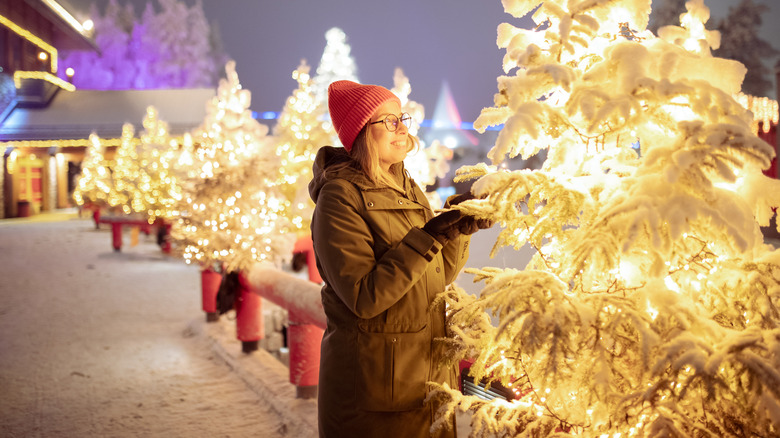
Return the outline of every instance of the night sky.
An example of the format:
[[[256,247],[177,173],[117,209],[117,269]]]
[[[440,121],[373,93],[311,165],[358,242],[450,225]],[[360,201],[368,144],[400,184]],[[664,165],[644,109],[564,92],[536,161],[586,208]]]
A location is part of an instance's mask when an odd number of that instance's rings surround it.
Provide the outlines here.
[[[304,57],[315,71],[325,46],[325,32],[332,27],[340,27],[346,34],[357,66],[359,81],[392,87],[394,67],[402,67],[412,86],[411,99],[424,104],[427,118],[431,118],[442,81],[447,80],[464,121],[474,121],[482,107],[492,105],[493,95],[496,91],[496,77],[502,74],[501,63],[504,53],[496,45],[496,27],[504,21],[523,27],[520,21],[504,13],[500,0],[398,0],[394,1],[340,0],[317,1],[307,0],[202,0],[205,13],[210,22],[217,23],[226,53],[236,61],[239,77],[244,87],[252,91],[252,109],[258,112],[281,110],[287,98],[298,85],[290,75]],[[780,3],[776,0],[753,0],[769,5],[770,11],[764,19],[760,35],[780,50]],[[704,0],[713,13],[708,28],[714,27],[712,21],[726,15],[729,7],[737,4],[739,0]],[[97,3],[102,11],[109,0],[62,0],[76,9],[75,14],[82,22],[91,3]],[[133,3],[139,15],[148,0],[119,0],[120,4]]]

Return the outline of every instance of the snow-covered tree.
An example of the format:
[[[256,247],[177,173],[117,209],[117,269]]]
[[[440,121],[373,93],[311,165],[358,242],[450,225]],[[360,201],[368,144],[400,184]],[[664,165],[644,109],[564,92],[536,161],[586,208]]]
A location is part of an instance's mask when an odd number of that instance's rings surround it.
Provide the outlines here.
[[[780,52],[769,42],[759,37],[758,33],[762,24],[762,18],[768,11],[770,7],[765,4],[751,0],[741,0],[737,6],[729,8],[729,14],[718,25],[718,29],[721,33],[721,41],[720,48],[716,48],[714,55],[721,57],[736,60],[745,65],[747,72],[742,90],[746,94],[756,96],[769,96],[773,89],[773,72],[765,61],[775,59]]]
[[[125,123],[122,128],[121,141],[116,150],[112,165],[113,175],[113,186],[108,198],[108,206],[113,207],[118,207],[126,214],[144,211],[141,201],[142,197],[137,185],[137,178],[140,173],[140,162],[137,150],[138,140],[134,137],[136,128],[130,123]]]
[[[314,78],[313,87],[316,98],[319,103],[327,103],[327,90],[330,83],[339,80],[348,80],[359,82],[357,75],[357,67],[355,61],[350,54],[351,48],[347,41],[347,36],[340,28],[332,28],[325,33],[326,41],[326,46],[324,50]]]
[[[326,130],[327,107],[321,102],[317,101],[313,93],[312,80],[309,74],[310,68],[303,59],[300,66],[291,74],[299,86],[286,101],[285,105],[273,130],[276,152],[280,159],[279,176],[279,189],[285,197],[285,208],[289,218],[299,231],[308,232],[314,206],[308,193],[308,183],[312,177],[312,165],[318,149],[322,146],[330,143],[335,134],[329,122]]]
[[[549,152],[541,170],[502,171],[484,164],[461,168],[460,179],[479,178],[471,188],[479,198],[455,207],[478,217],[495,219],[502,228],[496,246],[533,247],[537,252],[528,265],[472,270],[485,286],[478,297],[455,289],[445,294],[453,338],[444,341],[453,360],[472,359],[471,375],[481,382],[498,382],[514,391],[517,399],[486,401],[443,386],[431,395],[443,401],[440,418],[457,410],[471,412],[472,436],[639,437],[778,436],[780,428],[780,250],[764,243],[759,225],[767,225],[780,201],[780,182],[762,175],[775,152],[750,131],[750,113],[731,97],[738,91],[746,69],[735,61],[711,57],[709,49],[718,35],[703,28],[710,13],[701,0],[689,0],[681,28],[666,28],[659,39],[646,29],[651,0],[580,1],[545,0],[533,17],[550,25],[544,30],[524,30],[504,22],[498,29],[498,46],[507,50],[494,107],[484,109],[474,125],[479,129],[504,124],[490,156],[494,166],[515,155],[530,156],[546,148]],[[503,0],[504,10],[518,19],[537,6],[536,0]]]
[[[198,263],[205,268],[215,267],[229,273],[242,270],[259,261],[268,261],[280,265],[291,257],[295,236],[293,226],[284,213],[284,198],[275,184],[278,174],[279,162],[272,139],[267,136],[268,128],[253,118],[249,109],[251,98],[250,91],[242,89],[234,64],[233,60],[226,65],[227,78],[220,81],[217,94],[207,106],[207,114],[203,124],[193,135],[199,146],[194,160],[199,172],[196,177],[182,182],[183,196],[179,219],[172,228],[171,235],[180,244],[186,263]]]
[[[151,5],[147,5],[147,12],[143,15],[142,28],[145,32],[135,37],[140,39],[139,43],[142,48],[140,55],[146,54],[150,76],[158,83],[167,87],[180,88],[200,87],[212,85],[216,76],[216,67],[211,56],[210,29],[199,0],[191,8],[179,0],[159,0],[162,9],[158,14],[149,13]],[[147,55],[150,51],[155,54],[154,58]]]
[[[132,80],[136,73],[136,67],[128,50],[129,40],[128,28],[132,28],[132,22],[134,11],[131,4],[120,6],[116,0],[109,0],[104,14],[101,15],[93,3],[91,10],[91,16],[94,24],[95,42],[100,49],[100,54],[90,51],[81,51],[63,52],[61,61],[62,65],[74,68],[75,74],[72,79],[73,84],[78,88],[93,89],[114,89],[131,88]],[[62,75],[65,69],[60,69]]]
[[[140,199],[132,203],[134,210],[147,214],[147,220],[152,223],[159,218],[169,220],[174,217],[174,210],[182,198],[181,189],[174,170],[177,156],[176,145],[169,135],[167,123],[159,118],[157,110],[150,106],[147,110],[143,122],[144,130],[140,134],[139,172],[136,178],[136,184],[139,190],[135,195],[141,195]]]
[[[103,149],[100,139],[94,132],[89,137],[90,143],[87,149],[84,160],[82,161],[81,174],[73,193],[74,200],[79,207],[86,204],[106,205],[112,186],[112,178],[108,163],[104,156]]]
[[[156,12],[151,2],[147,3],[140,21],[136,18],[131,3],[120,7],[116,0],[110,0],[103,15],[93,6],[91,14],[95,27],[95,39],[101,54],[81,51],[63,52],[62,64],[75,70],[73,81],[78,88],[93,89],[212,87],[217,81],[217,65],[221,63],[223,56],[216,45],[220,39],[214,36],[204,14],[201,2],[197,0],[190,8],[182,0],[160,0],[161,12]]]

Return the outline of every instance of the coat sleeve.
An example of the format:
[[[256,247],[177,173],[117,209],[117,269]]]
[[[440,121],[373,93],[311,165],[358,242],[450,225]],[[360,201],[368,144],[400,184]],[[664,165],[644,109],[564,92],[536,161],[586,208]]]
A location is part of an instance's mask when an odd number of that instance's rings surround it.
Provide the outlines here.
[[[416,227],[411,228],[396,247],[389,249],[377,260],[374,251],[374,241],[370,228],[360,213],[362,209],[362,199],[354,185],[344,180],[336,179],[325,184],[319,193],[312,220],[312,237],[322,276],[348,308],[359,318],[370,319],[385,311],[403,297],[422,276],[431,261],[441,250],[441,245],[430,235]]]
[[[444,263],[445,277],[445,281],[448,285],[455,280],[467,261],[469,256],[469,248],[471,235],[460,235],[459,237],[449,242],[442,250],[442,254]],[[457,194],[448,197],[443,208],[450,208],[450,200],[458,196]]]
[[[445,281],[448,285],[455,280],[467,261],[469,256],[469,247],[471,236],[469,235],[462,235],[448,243],[442,250],[442,254],[444,263],[445,277]]]

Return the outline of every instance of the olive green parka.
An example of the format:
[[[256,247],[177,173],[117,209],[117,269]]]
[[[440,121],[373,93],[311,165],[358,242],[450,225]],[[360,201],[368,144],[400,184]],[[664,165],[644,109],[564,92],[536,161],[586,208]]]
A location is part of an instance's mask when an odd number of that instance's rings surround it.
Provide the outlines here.
[[[457,368],[445,367],[433,342],[434,338],[445,336],[445,316],[443,303],[431,307],[434,298],[456,277],[468,258],[469,235],[458,237],[443,246],[421,228],[433,213],[423,192],[402,168],[404,192],[371,183],[362,172],[351,166],[329,171],[330,166],[350,160],[345,149],[326,146],[319,150],[313,168],[314,176],[308,188],[315,205],[311,228],[318,269],[324,281],[322,300],[327,319],[321,350],[318,407],[320,436],[325,438],[366,437],[428,437],[433,415],[433,406],[424,404],[428,380],[457,386]],[[439,431],[436,436],[455,436],[454,429]]]

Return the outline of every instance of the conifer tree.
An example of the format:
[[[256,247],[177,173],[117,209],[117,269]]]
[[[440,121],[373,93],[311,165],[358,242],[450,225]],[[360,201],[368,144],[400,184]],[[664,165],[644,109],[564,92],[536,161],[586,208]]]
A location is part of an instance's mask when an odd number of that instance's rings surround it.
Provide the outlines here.
[[[308,232],[314,206],[308,194],[308,182],[312,177],[312,167],[317,150],[322,146],[329,144],[335,133],[328,122],[326,130],[327,107],[315,99],[309,67],[303,59],[300,66],[291,74],[299,86],[286,101],[285,105],[273,130],[276,152],[280,159],[279,176],[279,189],[285,197],[285,207],[289,218],[299,231]]]
[[[112,184],[111,175],[108,162],[105,158],[103,152],[103,147],[99,138],[96,133],[91,133],[89,137],[90,142],[86,152],[84,160],[82,161],[81,174],[73,193],[74,200],[78,206],[82,206],[86,204],[91,204],[99,206],[107,205],[108,196],[111,191]]]
[[[131,123],[125,123],[122,128],[121,141],[120,145],[117,147],[112,167],[113,173],[113,183],[111,192],[108,198],[108,205],[111,207],[119,207],[124,214],[128,214],[140,212],[144,210],[140,201],[142,195],[139,191],[137,184],[137,178],[140,173],[140,163],[137,150],[138,140],[134,137],[135,129]]]
[[[484,108],[475,124],[478,129],[504,124],[490,156],[493,166],[516,154],[527,157],[547,148],[543,169],[510,171],[483,164],[459,169],[461,179],[478,178],[471,190],[479,198],[455,207],[478,217],[495,219],[502,228],[496,246],[531,246],[537,252],[528,265],[470,271],[486,285],[478,297],[454,289],[446,294],[453,337],[445,342],[453,360],[473,360],[469,373],[478,381],[504,385],[515,393],[513,401],[485,401],[442,385],[431,395],[441,400],[440,420],[456,410],[471,412],[472,436],[638,437],[701,436],[777,436],[780,426],[780,250],[764,242],[758,225],[767,225],[780,201],[780,182],[762,175],[775,151],[750,131],[750,114],[733,99],[746,70],[738,62],[712,57],[709,51],[719,36],[704,27],[710,13],[701,0],[690,0],[680,28],[664,28],[659,39],[646,30],[651,0],[575,2],[548,0],[533,15],[545,27],[525,31],[505,22],[498,27],[498,46],[507,50],[493,108]],[[534,0],[503,1],[506,12],[519,19],[538,5]]]
[[[81,89],[132,89],[213,87],[217,79],[217,65],[222,63],[224,56],[219,45],[219,38],[207,21],[200,1],[196,1],[191,7],[181,0],[160,0],[161,11],[156,12],[151,1],[147,3],[139,22],[131,4],[120,6],[116,0],[110,0],[103,15],[93,6],[90,16],[95,24],[95,40],[101,53],[90,51],[63,51],[61,65],[74,68],[73,84]]]
[[[648,29],[657,34],[659,28],[668,25],[678,26],[680,23],[680,16],[686,12],[685,5],[685,1],[677,0],[655,0],[649,22]]]
[[[140,136],[139,172],[136,180],[136,184],[139,190],[136,194],[142,196],[136,201],[132,202],[133,208],[137,211],[144,211],[150,224],[158,218],[169,220],[174,217],[174,209],[182,197],[180,187],[174,171],[176,156],[175,143],[169,135],[167,123],[159,119],[157,109],[149,106],[143,121],[144,128]]]
[[[774,63],[764,63],[775,59],[780,53],[770,42],[758,36],[758,32],[763,22],[762,18],[769,9],[768,5],[750,0],[742,0],[735,6],[729,8],[729,15],[720,21],[717,28],[721,33],[721,43],[719,48],[714,52],[716,56],[736,60],[745,65],[747,72],[742,90],[746,94],[754,96],[770,96],[773,89],[773,73],[769,66]],[[777,26],[777,23],[770,23],[769,25]]]
[[[326,46],[324,50],[314,78],[313,86],[315,95],[318,102],[323,103],[327,103],[327,90],[330,83],[339,80],[347,80],[358,82],[357,71],[357,67],[355,61],[350,54],[351,48],[347,41],[347,36],[340,28],[332,28],[326,32]]]
[[[194,162],[199,174],[182,182],[183,198],[180,209],[180,217],[171,230],[171,235],[180,244],[186,263],[198,263],[204,268],[214,267],[225,272],[234,272],[250,267],[253,263],[265,261],[280,265],[291,257],[295,235],[292,224],[284,213],[284,198],[276,184],[279,164],[272,139],[267,136],[268,129],[253,118],[249,109],[251,98],[250,91],[242,89],[234,64],[233,60],[226,65],[227,77],[221,81],[215,97],[207,106],[207,114],[203,124],[193,135],[199,145]]]

